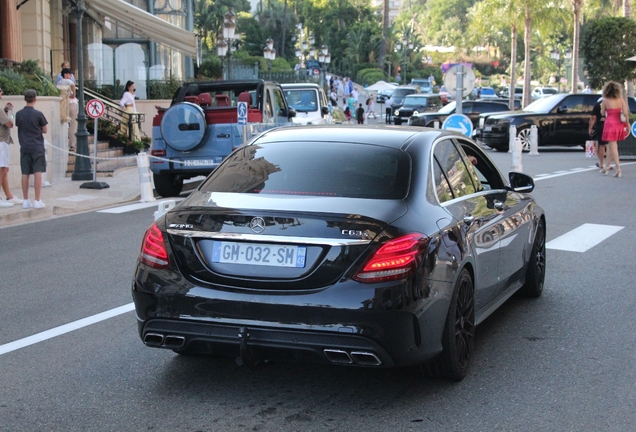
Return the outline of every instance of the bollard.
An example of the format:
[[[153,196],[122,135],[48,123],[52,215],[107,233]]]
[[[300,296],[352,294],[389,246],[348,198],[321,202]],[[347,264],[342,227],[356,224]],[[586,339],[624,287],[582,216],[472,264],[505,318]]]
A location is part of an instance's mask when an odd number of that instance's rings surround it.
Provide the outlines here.
[[[434,129],[439,129],[440,124],[439,121],[434,121]]]
[[[536,126],[537,125],[532,125],[530,131],[530,148],[529,155],[534,156],[539,155],[538,148],[538,130]]]
[[[508,153],[511,153],[514,146],[515,140],[517,135],[516,126],[512,125],[509,128],[509,149]]]
[[[521,139],[517,138],[514,141],[512,149],[512,162],[511,171],[523,172],[522,163],[522,144]]]
[[[139,171],[139,179],[141,191],[141,197],[140,202],[150,202],[155,201],[153,190],[151,174],[149,167],[149,159],[148,155],[144,152],[140,152],[137,156],[137,163]]]
[[[165,213],[177,205],[175,200],[166,200],[168,201],[163,201],[159,203],[158,208],[158,210],[153,213],[154,215],[154,219],[155,221],[165,214]]]

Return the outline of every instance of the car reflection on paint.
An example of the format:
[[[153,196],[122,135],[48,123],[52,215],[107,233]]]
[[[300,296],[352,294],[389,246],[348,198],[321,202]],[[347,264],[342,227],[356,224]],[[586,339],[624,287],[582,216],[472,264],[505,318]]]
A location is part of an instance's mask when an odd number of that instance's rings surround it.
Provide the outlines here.
[[[146,232],[131,285],[140,337],[148,347],[171,349],[180,354],[211,354],[234,357],[243,365],[270,360],[304,361],[366,367],[425,365],[429,374],[458,381],[469,371],[476,326],[516,292],[535,298],[542,293],[545,273],[545,214],[529,194],[535,186],[529,175],[511,172],[506,180],[482,149],[468,138],[441,130],[374,126],[319,126],[283,128],[266,132],[249,144],[234,151],[188,198],[159,218]]]

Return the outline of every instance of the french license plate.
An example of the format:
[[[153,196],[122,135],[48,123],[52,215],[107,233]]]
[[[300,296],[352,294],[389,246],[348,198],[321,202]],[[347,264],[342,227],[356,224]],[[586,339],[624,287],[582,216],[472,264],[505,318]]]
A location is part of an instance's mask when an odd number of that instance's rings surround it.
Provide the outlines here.
[[[280,267],[290,267],[301,268],[305,267],[306,251],[307,247],[273,244],[261,244],[230,242],[214,241],[213,245],[212,262],[219,263],[244,264]]]
[[[184,161],[184,166],[205,166],[214,165],[216,161],[212,160],[188,160]]]
[[[492,131],[492,127],[490,126],[486,126],[482,129],[486,132],[488,132]]]

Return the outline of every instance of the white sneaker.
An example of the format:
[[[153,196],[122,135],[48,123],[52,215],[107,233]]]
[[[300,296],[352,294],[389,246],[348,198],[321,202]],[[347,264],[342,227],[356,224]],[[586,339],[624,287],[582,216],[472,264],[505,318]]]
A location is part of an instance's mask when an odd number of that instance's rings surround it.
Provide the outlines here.
[[[33,205],[35,209],[40,209],[45,208],[45,204],[40,200],[39,201],[35,200]]]
[[[33,208],[33,204],[29,201],[31,200],[25,199],[27,200],[23,200],[22,207],[24,209],[29,209]]]
[[[23,203],[23,200],[18,198],[14,196],[12,199],[8,200],[10,202],[14,204],[19,204],[19,205]]]
[[[9,208],[14,206],[14,204],[10,202],[0,199],[0,208]]]

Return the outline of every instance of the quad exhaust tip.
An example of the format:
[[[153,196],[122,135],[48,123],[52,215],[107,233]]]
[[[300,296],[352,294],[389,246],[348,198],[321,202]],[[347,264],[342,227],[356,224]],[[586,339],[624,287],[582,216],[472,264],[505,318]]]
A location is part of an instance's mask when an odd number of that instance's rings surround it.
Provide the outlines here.
[[[185,337],[177,335],[166,335],[155,333],[148,333],[144,336],[143,341],[147,346],[152,347],[158,347],[170,349],[179,349],[184,347],[186,341]]]
[[[369,352],[354,351],[350,353],[346,351],[338,349],[324,349],[323,351],[328,360],[333,363],[342,364],[353,364],[353,363],[364,366],[378,366],[382,364],[382,362],[376,354]]]

